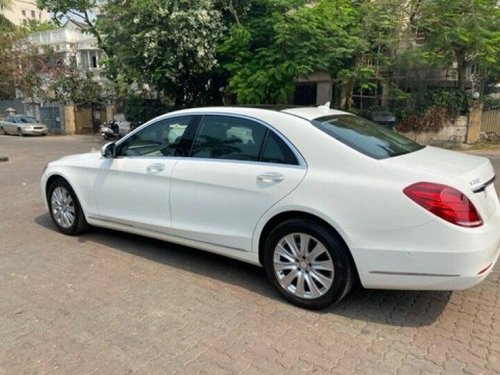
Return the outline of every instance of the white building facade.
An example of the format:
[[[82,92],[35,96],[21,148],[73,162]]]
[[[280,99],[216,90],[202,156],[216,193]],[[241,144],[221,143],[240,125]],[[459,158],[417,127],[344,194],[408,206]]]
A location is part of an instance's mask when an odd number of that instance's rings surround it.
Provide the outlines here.
[[[17,26],[21,25],[25,21],[33,21],[44,22],[49,20],[49,15],[47,11],[39,9],[36,4],[36,0],[12,0],[11,4],[8,6],[0,9],[0,13],[8,20],[12,23]]]

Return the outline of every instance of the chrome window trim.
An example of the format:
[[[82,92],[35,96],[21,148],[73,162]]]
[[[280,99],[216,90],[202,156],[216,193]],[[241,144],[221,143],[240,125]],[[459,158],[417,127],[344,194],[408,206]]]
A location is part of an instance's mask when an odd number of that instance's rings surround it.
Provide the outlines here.
[[[128,138],[140,130],[153,125],[160,121],[178,118],[178,117],[195,116],[225,116],[244,119],[256,122],[264,126],[269,130],[274,132],[291,150],[297,159],[298,165],[291,164],[273,163],[258,161],[249,161],[230,159],[199,158],[188,156],[158,156],[158,158],[176,158],[180,159],[217,160],[264,165],[272,165],[294,167],[301,167],[307,169],[308,166],[306,160],[300,152],[287,137],[274,127],[264,121],[253,116],[229,112],[219,111],[210,112],[196,111],[197,112],[180,113],[172,115],[166,114],[147,122],[131,132],[115,143],[117,147]],[[133,158],[131,157],[125,157],[121,156],[120,158]],[[141,156],[134,156],[134,158],[141,158]],[[193,143],[195,140],[197,135],[196,133]],[[200,121],[201,124],[202,119]]]

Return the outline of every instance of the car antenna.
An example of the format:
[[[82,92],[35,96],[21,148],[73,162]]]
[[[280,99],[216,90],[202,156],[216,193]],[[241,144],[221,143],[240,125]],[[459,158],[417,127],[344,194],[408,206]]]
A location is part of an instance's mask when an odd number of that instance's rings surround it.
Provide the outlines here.
[[[330,109],[330,102],[327,102],[323,105],[321,105],[317,107],[320,110],[325,111],[329,111]]]

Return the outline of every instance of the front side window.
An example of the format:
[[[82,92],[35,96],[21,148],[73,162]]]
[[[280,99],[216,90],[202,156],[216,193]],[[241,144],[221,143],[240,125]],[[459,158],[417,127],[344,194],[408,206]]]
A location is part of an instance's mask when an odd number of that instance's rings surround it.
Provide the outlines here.
[[[204,158],[258,161],[260,156],[260,151],[267,133],[267,128],[263,125],[250,120],[234,117],[218,115],[206,115],[201,122],[193,147],[191,157]]]
[[[407,154],[421,149],[425,147],[384,127],[375,124],[363,118],[352,115],[330,115],[313,120],[312,124],[330,136],[338,140],[348,146],[366,155],[376,159],[382,159]]]
[[[130,137],[120,144],[117,151],[117,156],[127,157],[154,156],[180,156],[187,153],[181,153],[182,143],[181,141],[186,130],[194,116],[183,116],[169,119],[161,120],[148,126]]]

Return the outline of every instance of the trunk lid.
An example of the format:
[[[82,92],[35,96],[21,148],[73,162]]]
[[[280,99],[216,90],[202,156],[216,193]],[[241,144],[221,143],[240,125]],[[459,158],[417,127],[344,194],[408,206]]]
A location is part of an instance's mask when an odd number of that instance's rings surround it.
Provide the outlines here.
[[[494,169],[489,159],[482,157],[428,146],[418,151],[389,159],[383,159],[386,163],[417,172],[423,172],[428,175],[433,175],[433,181],[426,181],[449,185],[457,189],[467,196],[473,203],[476,207],[484,220],[491,218],[500,207],[497,195],[493,182],[495,175]]]

